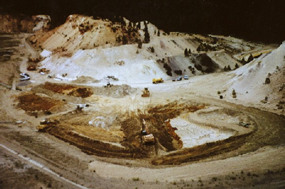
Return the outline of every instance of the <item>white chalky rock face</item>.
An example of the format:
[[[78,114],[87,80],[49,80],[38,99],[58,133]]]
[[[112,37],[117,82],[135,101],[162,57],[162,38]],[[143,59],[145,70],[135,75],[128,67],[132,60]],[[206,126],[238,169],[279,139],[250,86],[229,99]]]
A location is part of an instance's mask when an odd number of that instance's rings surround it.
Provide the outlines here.
[[[47,50],[43,50],[40,55],[45,58],[50,56],[52,53],[52,52]]]
[[[208,142],[212,142],[226,139],[233,135],[233,133],[228,132],[224,132],[218,129],[215,129],[199,125],[192,123],[185,119],[177,117],[171,120],[171,124],[172,126],[177,128],[176,132],[181,139],[183,143],[183,148],[188,148],[200,145]]]
[[[227,83],[231,85],[228,91],[229,96],[233,89],[237,92],[237,97],[247,103],[252,103],[250,104],[258,103],[262,100],[267,96],[268,98],[268,104],[276,104],[285,97],[281,89],[285,82],[284,72],[285,62],[285,43],[283,42],[278,48],[270,52],[264,54],[257,58],[253,60],[249,63],[241,67],[234,71],[235,76]],[[271,80],[270,84],[265,84],[266,77]]]
[[[211,79],[206,82],[201,78],[201,85],[208,85],[209,90],[198,90],[208,95],[221,98],[227,101],[241,100],[249,104],[256,104],[272,108],[284,98],[279,90],[285,81],[283,76],[285,51],[284,44],[280,46],[251,43],[238,38],[214,35],[204,36],[198,34],[166,33],[159,29],[151,23],[142,21],[138,23],[132,23],[124,18],[124,23],[116,22],[80,15],[70,15],[62,25],[47,32],[38,32],[30,38],[31,44],[39,48],[43,48],[41,55],[43,60],[38,64],[40,68],[46,68],[55,79],[77,82],[82,77],[91,78],[89,84],[105,85],[108,81],[116,85],[126,84],[134,87],[143,84],[152,84],[152,79],[161,78],[166,82],[176,81],[178,77],[189,76],[189,82],[199,79],[198,75],[205,75],[209,73],[222,72],[226,68],[231,68],[229,72],[216,76],[212,75],[207,76],[213,78],[226,77],[224,84],[220,85],[220,81]],[[145,23],[146,23],[151,41],[139,45],[138,41],[144,41],[145,35]],[[272,74],[270,85],[264,85],[265,79],[268,74]],[[197,50],[203,44],[207,44],[213,48],[207,49]],[[50,17],[39,16],[39,20],[46,21]],[[232,98],[232,90],[236,90],[236,98]],[[127,38],[127,44],[121,41],[123,36]],[[252,60],[246,64],[242,60],[248,60],[250,56]],[[260,103],[267,97],[268,103]],[[190,54],[185,55],[186,48]],[[113,77],[117,80],[108,79]],[[221,92],[218,97],[217,91]]]

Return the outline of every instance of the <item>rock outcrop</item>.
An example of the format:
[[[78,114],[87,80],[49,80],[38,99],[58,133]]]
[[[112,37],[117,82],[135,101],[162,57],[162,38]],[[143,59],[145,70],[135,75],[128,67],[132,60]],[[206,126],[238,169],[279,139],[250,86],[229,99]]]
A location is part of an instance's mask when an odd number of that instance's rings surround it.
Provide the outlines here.
[[[0,15],[0,32],[3,33],[16,33],[20,32],[31,33],[38,31],[47,31],[50,27],[51,20],[50,16],[46,15],[36,15],[31,17],[21,16],[16,16],[5,14],[7,15]]]

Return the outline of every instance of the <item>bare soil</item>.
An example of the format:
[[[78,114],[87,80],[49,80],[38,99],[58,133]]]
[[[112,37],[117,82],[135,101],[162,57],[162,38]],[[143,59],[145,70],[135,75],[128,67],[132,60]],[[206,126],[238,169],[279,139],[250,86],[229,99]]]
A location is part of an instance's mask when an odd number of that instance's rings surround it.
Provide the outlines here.
[[[43,88],[54,92],[57,93],[64,94],[72,96],[85,98],[91,96],[93,93],[91,89],[89,88],[80,87],[66,84],[59,84],[47,82],[43,85]]]
[[[27,188],[31,189],[46,188],[55,188],[68,187],[66,184],[59,181],[53,178],[46,174],[43,174],[41,171],[34,168],[25,162],[14,157],[10,155],[10,154],[3,151],[0,151],[0,172],[1,170],[0,179],[0,188]]]
[[[190,84],[196,80],[178,82],[174,84],[167,82],[157,85],[147,84],[102,86],[89,83],[79,85],[71,84],[66,80],[59,83],[46,82],[47,78],[30,74],[39,80],[32,81],[19,86],[21,90],[10,90],[1,86],[0,91],[0,143],[16,151],[14,155],[10,151],[0,147],[1,167],[0,188],[10,188],[22,186],[29,188],[28,184],[41,187],[64,188],[73,188],[62,177],[54,178],[48,171],[41,167],[36,169],[28,162],[16,163],[20,157],[28,157],[44,165],[65,178],[88,188],[164,188],[168,187],[177,188],[185,187],[192,188],[265,187],[270,186],[281,188],[285,186],[284,179],[284,129],[285,117],[265,111],[228,102],[224,100],[208,96],[202,84],[207,81],[212,82],[228,79],[228,75],[216,74],[204,76],[200,83]],[[196,132],[203,137],[214,137],[203,133],[199,126],[233,133],[230,137],[220,140],[215,140],[190,147],[183,146],[183,138],[176,131],[171,120],[181,117],[196,126]],[[0,79],[8,85],[12,83],[15,73],[20,69],[26,69],[25,63],[19,61],[13,64],[13,70],[6,69],[13,60],[8,60],[3,64],[7,74],[0,74]],[[148,126],[148,132],[153,134],[155,138],[155,144],[143,144],[142,137],[143,119]],[[141,98],[139,91],[147,86],[151,94],[150,98]],[[40,125],[40,121],[46,118],[52,124]],[[16,178],[15,182],[10,181],[9,177]],[[78,109],[78,104],[86,106]],[[42,126],[38,133],[37,126]],[[45,114],[34,114],[42,111]],[[28,57],[26,52],[25,61]],[[244,123],[249,124],[246,128]],[[53,112],[48,114],[44,112]]]
[[[64,102],[47,97],[45,97],[39,96],[33,93],[29,93],[25,94],[18,96],[18,107],[28,112],[39,111],[51,111],[60,107],[63,103]]]

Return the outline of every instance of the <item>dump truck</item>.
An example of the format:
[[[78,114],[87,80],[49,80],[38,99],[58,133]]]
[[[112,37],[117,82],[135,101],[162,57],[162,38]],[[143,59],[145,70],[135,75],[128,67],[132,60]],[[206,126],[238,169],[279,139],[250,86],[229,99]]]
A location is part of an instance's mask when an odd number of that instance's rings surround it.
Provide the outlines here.
[[[150,96],[150,92],[149,92],[148,88],[143,88],[145,89],[141,92],[143,92],[141,96],[142,97],[149,97]]]
[[[143,144],[154,144],[155,142],[153,134],[146,134],[148,135],[144,135],[143,134],[142,139]]]
[[[152,81],[153,84],[162,83],[165,81],[161,78],[154,78]]]

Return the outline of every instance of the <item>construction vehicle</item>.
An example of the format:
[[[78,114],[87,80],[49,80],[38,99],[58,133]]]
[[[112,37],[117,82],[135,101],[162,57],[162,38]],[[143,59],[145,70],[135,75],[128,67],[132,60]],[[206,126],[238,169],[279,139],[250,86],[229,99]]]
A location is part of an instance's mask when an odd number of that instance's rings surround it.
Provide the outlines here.
[[[142,140],[143,144],[154,144],[155,141],[154,138],[153,134],[147,134],[149,135],[144,135],[142,136]]]
[[[142,138],[142,143],[145,144],[153,144],[155,143],[155,139],[153,134],[149,132],[149,128],[148,125],[147,125],[145,120],[143,118],[142,131],[141,130]]]
[[[154,78],[152,81],[153,84],[162,83],[165,81],[161,78]]]
[[[20,73],[20,81],[25,81],[30,80],[30,76],[26,73]]]
[[[112,85],[109,81],[104,87],[105,88],[109,88],[113,86],[113,83]]]
[[[143,92],[142,90],[143,94],[142,93],[141,97],[149,97],[150,96],[150,92],[149,92],[148,88],[144,88]]]
[[[41,121],[39,126],[37,126],[38,133],[39,132],[44,132],[50,127],[51,127],[56,125],[60,122],[56,120],[50,120],[47,118]]]
[[[178,76],[176,80],[179,81],[183,80],[182,79],[182,76]]]

